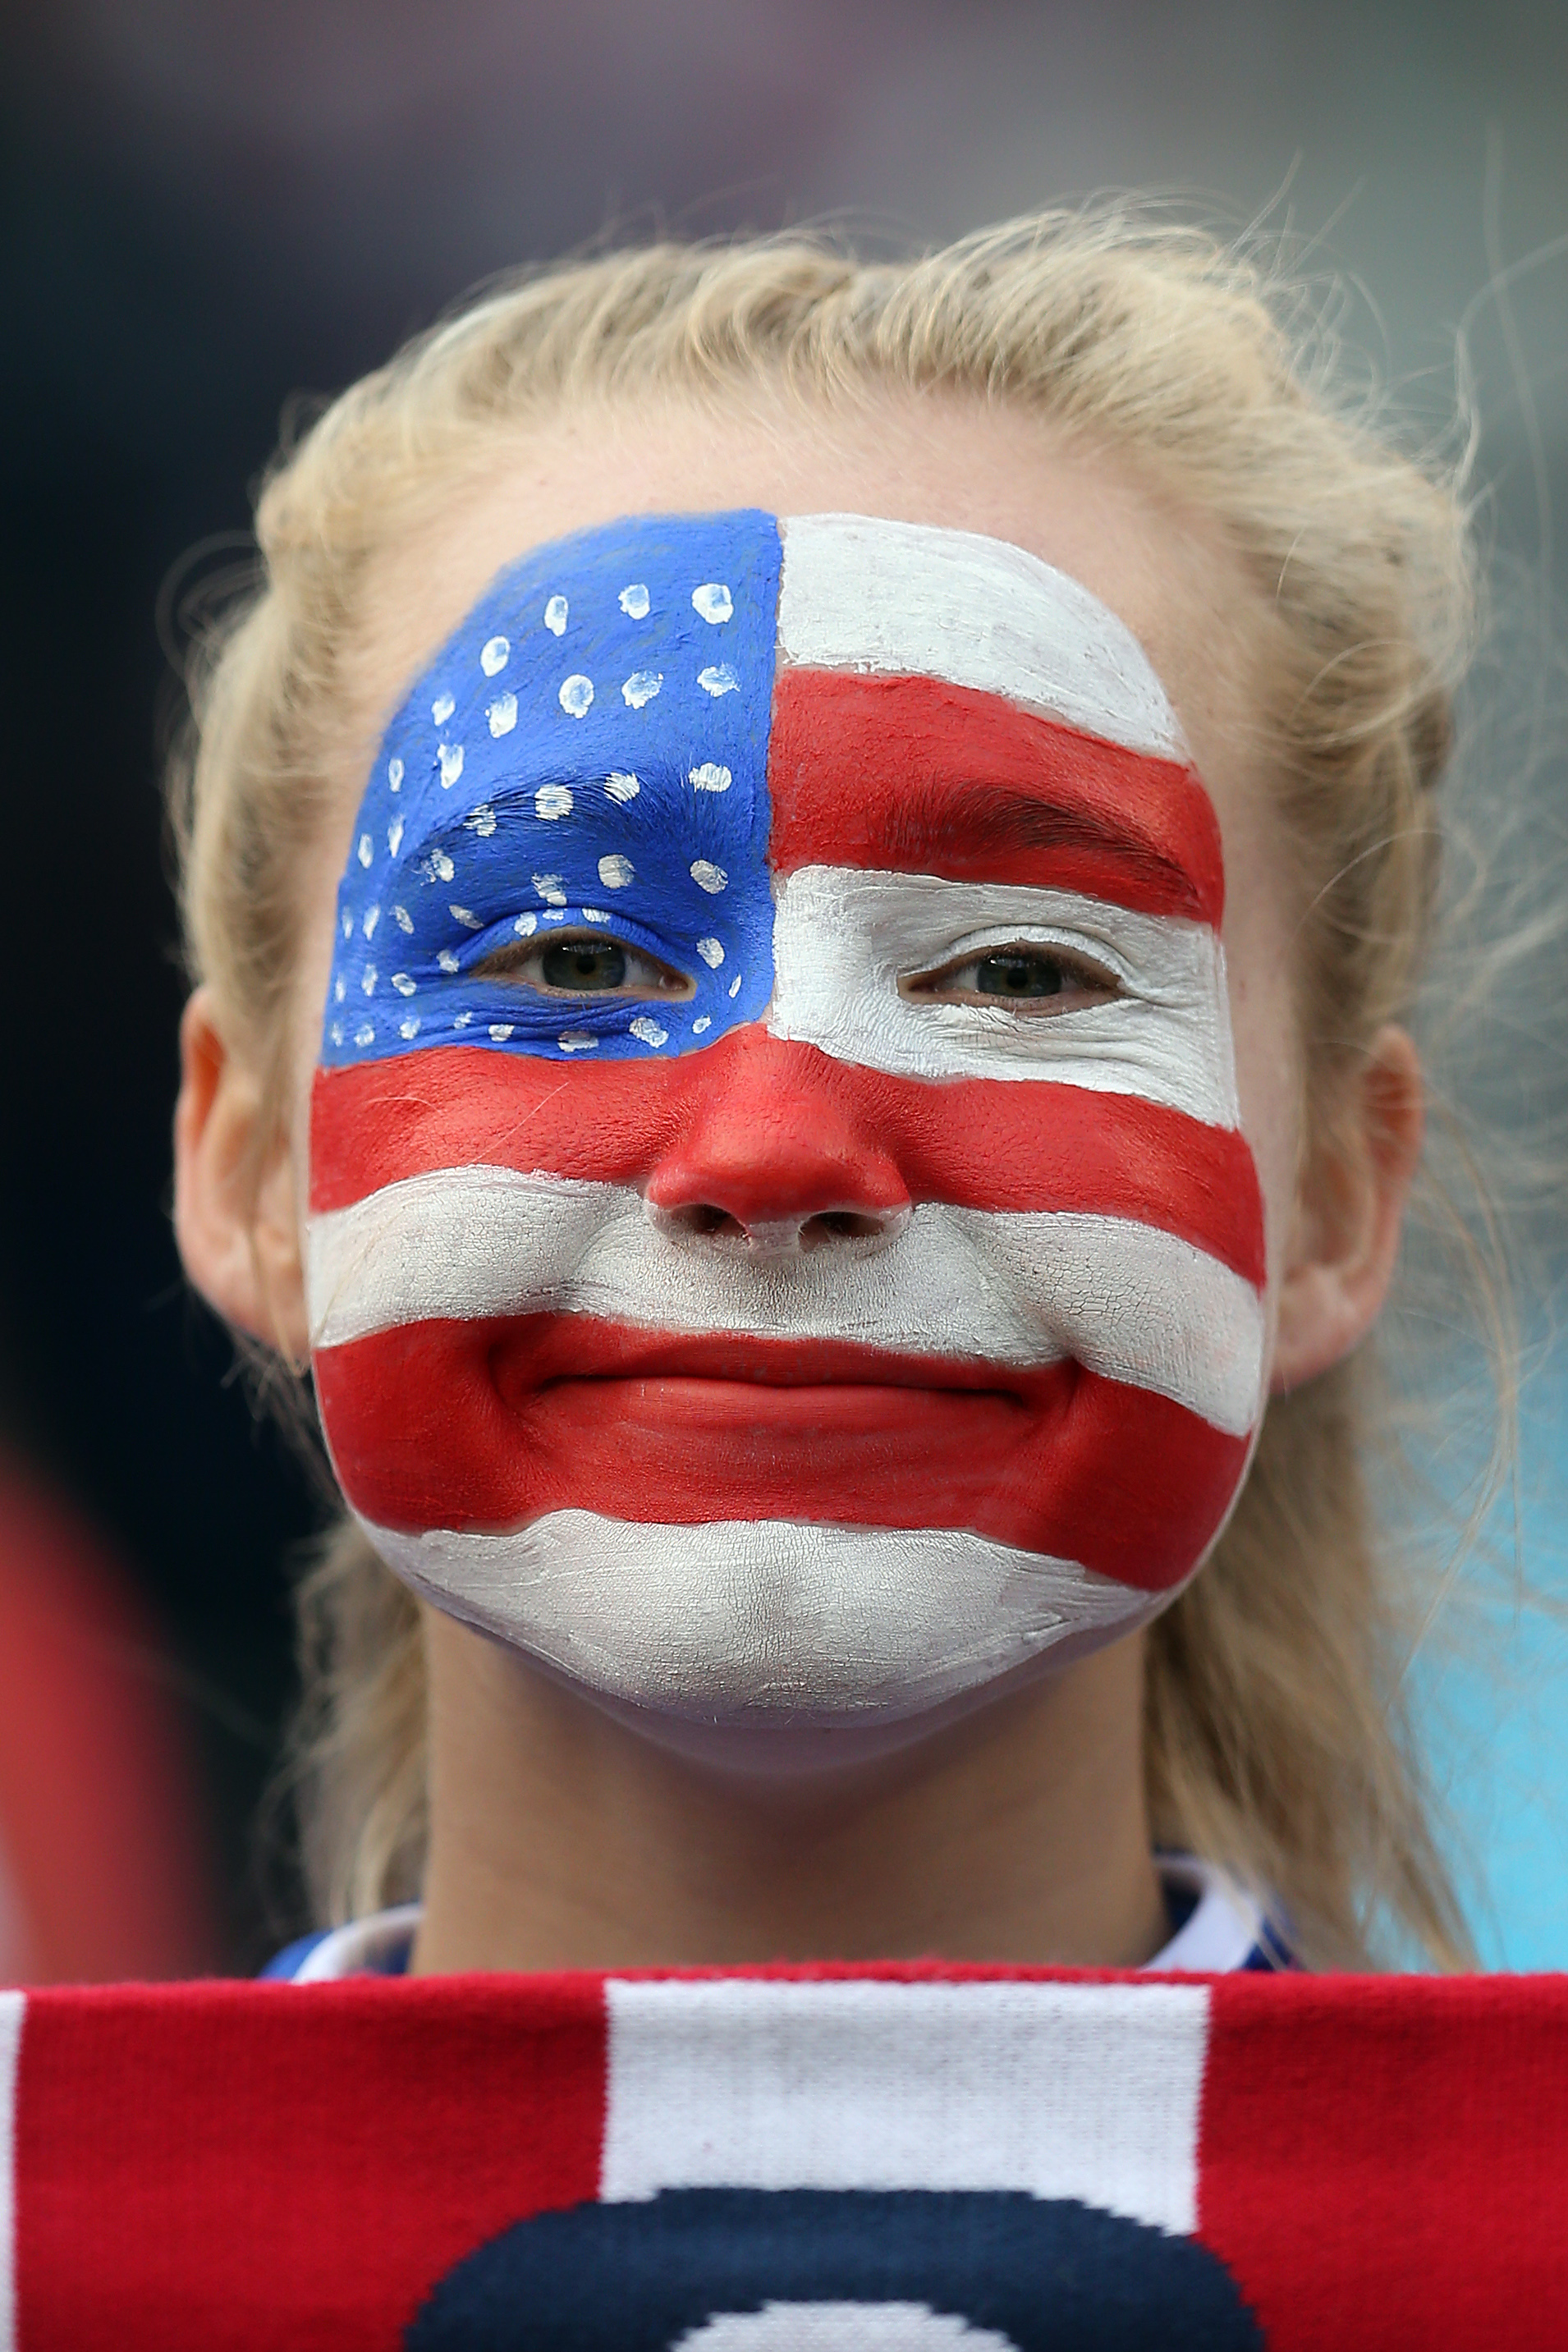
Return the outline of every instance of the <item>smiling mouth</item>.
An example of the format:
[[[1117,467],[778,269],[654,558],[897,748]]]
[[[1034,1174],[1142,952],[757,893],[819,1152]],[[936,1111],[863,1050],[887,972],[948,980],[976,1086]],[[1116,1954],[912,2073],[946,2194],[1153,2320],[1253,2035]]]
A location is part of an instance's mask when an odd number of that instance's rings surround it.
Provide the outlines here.
[[[653,1334],[574,1316],[527,1318],[497,1337],[491,1350],[492,1377],[502,1398],[520,1401],[525,1392],[545,1402],[566,1388],[622,1386],[643,1404],[663,1403],[675,1412],[746,1412],[763,1419],[814,1410],[837,1420],[848,1412],[900,1404],[905,1412],[942,1400],[1037,1412],[1047,1391],[1060,1393],[1075,1370],[1068,1360],[1025,1368],[911,1351],[890,1351],[840,1339],[765,1339],[752,1336]]]

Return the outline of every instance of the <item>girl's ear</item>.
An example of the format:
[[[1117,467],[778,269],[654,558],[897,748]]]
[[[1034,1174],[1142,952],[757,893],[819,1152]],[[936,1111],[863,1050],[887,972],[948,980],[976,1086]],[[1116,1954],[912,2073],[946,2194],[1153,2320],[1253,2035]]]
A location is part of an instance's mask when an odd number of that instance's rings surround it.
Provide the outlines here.
[[[1378,1032],[1331,1139],[1314,1154],[1300,1183],[1280,1286],[1272,1387],[1276,1393],[1294,1388],[1343,1359],[1366,1336],[1385,1301],[1396,1261],[1405,1211],[1424,1133],[1424,1089],[1418,1055],[1407,1033],[1390,1024]]]
[[[211,991],[201,986],[186,1005],[181,1026],[182,1082],[174,1118],[175,1236],[188,1276],[212,1307],[231,1322],[300,1365],[309,1354],[309,1332],[291,1163],[284,1137],[271,1140],[257,1177],[256,1149],[267,1109],[258,1076],[229,1048],[216,1022]]]

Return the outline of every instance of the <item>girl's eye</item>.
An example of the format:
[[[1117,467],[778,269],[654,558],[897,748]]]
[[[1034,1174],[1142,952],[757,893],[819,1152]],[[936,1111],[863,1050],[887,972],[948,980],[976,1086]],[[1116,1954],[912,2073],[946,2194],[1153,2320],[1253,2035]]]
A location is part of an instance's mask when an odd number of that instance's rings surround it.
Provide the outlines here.
[[[1120,992],[1115,976],[1088,958],[1056,947],[1022,942],[994,947],[930,973],[909,976],[900,982],[900,993],[915,1000],[980,1004],[1014,1003],[1034,1012],[1065,1013],[1106,1001]]]
[[[563,933],[500,949],[473,967],[476,976],[519,982],[547,994],[616,995],[671,999],[687,999],[696,992],[691,980],[616,939],[597,933]]]

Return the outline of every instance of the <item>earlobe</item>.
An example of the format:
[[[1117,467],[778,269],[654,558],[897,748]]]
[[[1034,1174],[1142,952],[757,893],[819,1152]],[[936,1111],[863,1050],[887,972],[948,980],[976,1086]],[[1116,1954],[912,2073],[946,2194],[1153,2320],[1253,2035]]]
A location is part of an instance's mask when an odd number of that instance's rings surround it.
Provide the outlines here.
[[[1405,1211],[1420,1152],[1424,1129],[1424,1088],[1417,1050],[1405,1030],[1389,1024],[1377,1033],[1331,1141],[1315,1153],[1301,1181],[1279,1293],[1272,1386],[1277,1394],[1292,1389],[1344,1359],[1367,1336],[1386,1298],[1397,1259]]]
[[[303,1278],[288,1152],[280,1137],[266,1148],[258,1175],[256,1161],[268,1112],[260,1076],[233,1052],[218,1024],[211,991],[201,986],[187,1003],[180,1031],[182,1081],[174,1118],[175,1234],[185,1270],[195,1287],[224,1318],[299,1362],[309,1352]]]

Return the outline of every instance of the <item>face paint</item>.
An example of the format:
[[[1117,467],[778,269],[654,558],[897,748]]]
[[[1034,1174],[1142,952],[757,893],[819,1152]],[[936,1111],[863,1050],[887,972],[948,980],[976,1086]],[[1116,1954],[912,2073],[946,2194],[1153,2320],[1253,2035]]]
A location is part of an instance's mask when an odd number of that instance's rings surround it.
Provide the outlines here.
[[[1145,1620],[1196,1570],[1238,1489],[1260,1411],[1264,1346],[1262,1204],[1237,1114],[1219,923],[1224,881],[1216,822],[1159,682],[1130,632],[1081,586],[1004,542],[898,522],[743,513],[628,520],[527,555],[497,581],[419,680],[389,729],[353,831],[312,1108],[309,1282],[318,1400],[342,1486],[385,1559],[431,1600],[649,1724],[753,1736],[869,1732],[931,1718],[1045,1657],[1060,1662]]]

